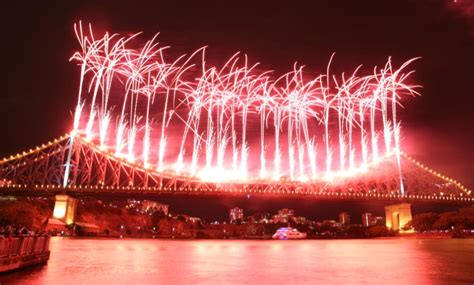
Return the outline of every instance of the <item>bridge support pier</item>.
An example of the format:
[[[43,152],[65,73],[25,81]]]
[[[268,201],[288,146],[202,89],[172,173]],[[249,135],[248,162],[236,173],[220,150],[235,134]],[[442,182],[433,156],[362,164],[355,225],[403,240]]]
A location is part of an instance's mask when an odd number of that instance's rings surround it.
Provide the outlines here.
[[[68,195],[56,195],[56,200],[53,212],[53,218],[55,218],[62,221],[67,225],[71,224],[75,222],[75,215],[77,204],[77,199],[74,198]]]
[[[387,206],[385,206],[386,220],[386,227],[393,230],[397,230],[401,233],[409,232],[402,229],[406,224],[412,220],[411,208],[411,204],[407,203],[396,204]]]

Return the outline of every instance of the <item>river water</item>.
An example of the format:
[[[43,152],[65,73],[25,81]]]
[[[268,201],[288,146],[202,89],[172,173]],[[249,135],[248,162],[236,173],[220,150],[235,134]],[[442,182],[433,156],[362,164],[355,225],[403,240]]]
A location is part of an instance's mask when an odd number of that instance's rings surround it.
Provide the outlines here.
[[[129,239],[85,239],[51,238],[51,258],[46,266],[32,268],[0,276],[0,284],[192,284],[382,284],[474,284],[474,239],[402,239],[342,240],[302,240],[296,241],[246,240],[163,240]]]

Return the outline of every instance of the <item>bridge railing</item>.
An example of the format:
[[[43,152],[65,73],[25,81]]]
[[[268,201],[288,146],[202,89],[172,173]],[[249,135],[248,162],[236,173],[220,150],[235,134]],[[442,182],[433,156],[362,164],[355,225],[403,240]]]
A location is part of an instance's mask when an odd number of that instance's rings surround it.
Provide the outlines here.
[[[25,255],[41,253],[49,251],[49,246],[50,236],[31,236],[8,238],[9,237],[0,236],[0,256]]]

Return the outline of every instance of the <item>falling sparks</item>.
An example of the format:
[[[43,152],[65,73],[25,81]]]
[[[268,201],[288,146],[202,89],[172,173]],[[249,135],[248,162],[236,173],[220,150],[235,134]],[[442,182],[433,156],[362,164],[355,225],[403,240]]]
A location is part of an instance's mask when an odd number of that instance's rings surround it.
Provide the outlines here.
[[[74,131],[84,133],[87,140],[98,140],[101,148],[114,149],[115,155],[124,157],[132,161],[139,160],[147,167],[153,167],[160,171],[171,170],[205,180],[234,181],[252,178],[270,180],[288,179],[293,181],[330,180],[339,175],[350,175],[356,173],[389,154],[394,154],[400,160],[400,123],[396,117],[397,109],[404,97],[417,95],[416,86],[406,83],[411,73],[403,71],[414,59],[407,61],[397,70],[389,59],[384,66],[367,75],[359,75],[359,67],[350,77],[330,75],[328,64],[327,73],[309,79],[302,66],[295,64],[291,71],[278,77],[267,71],[257,70],[258,64],[250,65],[247,57],[236,54],[221,66],[210,66],[206,61],[206,49],[202,48],[188,56],[184,55],[173,61],[164,60],[166,47],[159,47],[156,36],[141,48],[130,48],[129,44],[138,34],[127,37],[106,34],[102,37],[95,37],[91,27],[85,34],[80,23],[74,27],[81,49],[71,57],[81,68],[77,104],[74,117]]]

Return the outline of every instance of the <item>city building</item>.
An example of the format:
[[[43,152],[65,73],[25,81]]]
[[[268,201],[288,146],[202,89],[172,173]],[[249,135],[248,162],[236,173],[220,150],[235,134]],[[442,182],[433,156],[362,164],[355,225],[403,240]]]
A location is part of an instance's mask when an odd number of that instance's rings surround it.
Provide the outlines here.
[[[336,227],[337,225],[336,221],[334,220],[323,220],[321,225],[323,226]]]
[[[297,224],[306,224],[307,222],[307,221],[306,217],[296,216],[298,217],[293,217],[293,221]]]
[[[271,222],[271,215],[268,213],[256,213],[247,217],[247,221],[251,223],[267,223]]]
[[[154,201],[145,200],[140,203],[140,207],[142,211],[149,213],[160,211],[165,215],[168,215],[169,205],[164,204]]]
[[[284,208],[280,210],[279,209],[278,214],[274,215],[272,218],[273,223],[288,223],[294,216],[294,210],[292,209]]]
[[[200,223],[201,221],[201,219],[197,217],[189,217],[187,220],[187,222],[196,223]]]
[[[383,225],[381,226],[385,225],[384,218],[385,217],[378,216],[373,218],[374,222],[374,225]]]
[[[341,226],[348,225],[350,224],[350,217],[348,213],[346,212],[341,212],[339,215],[339,222]]]
[[[374,219],[372,213],[363,213],[362,216],[362,225],[365,227],[373,226],[374,224]]]
[[[234,223],[234,224],[238,222],[242,222],[244,219],[244,214],[243,209],[237,207],[233,207],[235,208],[230,209],[229,214],[229,219],[230,223]]]

